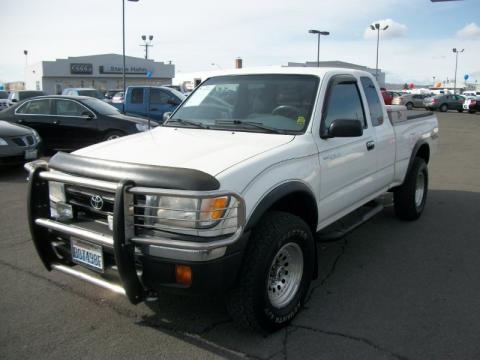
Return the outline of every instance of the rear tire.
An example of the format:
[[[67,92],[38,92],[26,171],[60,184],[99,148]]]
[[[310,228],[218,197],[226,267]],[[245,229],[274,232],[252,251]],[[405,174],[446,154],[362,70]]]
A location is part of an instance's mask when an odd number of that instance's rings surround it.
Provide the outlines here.
[[[104,138],[104,141],[112,140],[123,136],[126,135],[122,132],[117,130],[115,130],[107,132]]]
[[[465,110],[462,109],[457,109],[458,112],[461,113]]]
[[[448,110],[448,106],[446,104],[442,104],[439,108],[440,111],[443,112],[447,112]]]
[[[413,108],[413,103],[410,102],[406,104],[407,110],[412,110]]]
[[[237,286],[227,295],[227,307],[230,314],[237,324],[245,328],[263,332],[271,332],[286,326],[296,315],[301,309],[312,279],[315,261],[315,246],[313,237],[309,227],[301,218],[288,213],[275,211],[267,213],[253,231],[246,250]]]
[[[424,209],[427,197],[428,189],[428,169],[426,163],[422,158],[416,157],[410,170],[406,176],[404,183],[399,187],[394,190],[394,208],[396,216],[403,220],[411,221],[418,219],[421,215]]]

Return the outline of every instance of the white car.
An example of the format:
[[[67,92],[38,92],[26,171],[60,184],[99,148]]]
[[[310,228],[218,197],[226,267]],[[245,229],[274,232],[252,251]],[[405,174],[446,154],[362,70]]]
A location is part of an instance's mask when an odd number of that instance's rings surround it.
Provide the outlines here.
[[[133,304],[159,296],[160,290],[189,293],[216,293],[226,297],[230,314],[240,324],[255,329],[274,331],[289,323],[300,310],[317,268],[317,245],[314,235],[388,191],[393,191],[395,213],[403,220],[417,220],[425,209],[428,187],[428,164],[437,147],[438,129],[437,119],[431,112],[408,117],[405,106],[385,107],[378,84],[370,73],[357,70],[328,68],[289,68],[233,70],[208,78],[156,129],[84,148],[71,154],[58,153],[47,162],[30,163],[30,227],[37,252],[48,270],[57,270],[126,295]],[[358,223],[381,211],[381,205],[377,204],[358,217]],[[116,274],[118,281],[109,280],[112,273]],[[342,230],[347,232],[354,224]]]

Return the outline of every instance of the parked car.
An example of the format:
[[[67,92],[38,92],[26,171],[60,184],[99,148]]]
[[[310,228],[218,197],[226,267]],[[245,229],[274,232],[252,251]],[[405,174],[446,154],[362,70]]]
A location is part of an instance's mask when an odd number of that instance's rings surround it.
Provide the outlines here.
[[[172,111],[185,99],[185,95],[174,89],[165,87],[143,86],[129,86],[126,91],[126,96],[123,103],[111,103],[125,113],[151,119],[159,123],[163,123],[163,114]]]
[[[115,94],[119,93],[117,92],[121,92],[124,90],[118,89],[114,90],[107,90],[104,95],[106,99],[112,100]]]
[[[475,113],[478,111],[480,111],[480,99],[472,98],[468,99],[467,99],[463,105],[463,109],[466,111],[468,111],[470,113]]]
[[[401,93],[395,92],[394,91],[382,90],[382,96],[384,100],[385,105],[391,105],[394,98],[397,97],[401,96]]]
[[[424,98],[424,107],[428,110],[438,110],[442,112],[445,112],[449,110],[456,110],[463,113],[463,107],[464,99],[462,96],[454,94],[449,94],[445,95],[439,95],[431,97]]]
[[[100,100],[105,100],[105,98],[104,94],[100,91],[96,89],[92,88],[67,88],[63,90],[62,95],[71,96],[86,96],[96,98]]]
[[[36,130],[43,140],[45,148],[49,150],[73,150],[106,140],[109,140],[123,136],[148,130],[148,120],[123,115],[114,107],[98,99],[80,96],[43,96],[27,100],[0,113],[0,119],[15,123],[26,125]]]
[[[394,97],[391,103],[393,105],[402,105],[406,106],[409,111],[415,107],[418,108],[423,108],[424,106],[423,100],[427,97],[432,96],[429,94],[403,94],[400,96]]]
[[[41,143],[41,139],[35,130],[25,126],[13,124],[5,121],[0,121],[0,165],[12,165],[21,164],[38,158]]]
[[[8,107],[8,92],[6,91],[1,90],[0,93],[0,111]]]
[[[44,91],[25,90],[21,90],[19,91],[12,91],[9,93],[8,100],[8,106],[11,106],[18,102],[19,102],[32,97],[40,96],[44,95]]]
[[[461,94],[467,97],[476,97],[474,98],[480,97],[480,91],[465,91]]]
[[[365,212],[350,214],[389,190],[393,192],[395,214],[403,220],[417,220],[425,209],[428,187],[428,163],[437,148],[438,126],[436,117],[429,112],[408,117],[404,106],[385,107],[374,77],[370,73],[351,69],[319,68],[279,68],[252,71],[245,69],[208,78],[183,102],[165,123],[147,134],[139,134],[82,149],[72,154],[58,153],[47,162],[35,162],[27,166],[30,172],[29,218],[32,241],[47,270],[57,270],[126,295],[135,304],[168,291],[187,294],[218,294],[227,300],[229,313],[239,324],[258,330],[274,331],[288,324],[302,308],[312,280],[318,272],[316,234],[336,222],[345,228],[334,228],[342,233],[368,219],[382,209],[380,202]],[[350,222],[339,221],[348,214]]]
[[[110,101],[114,104],[122,104],[124,101],[124,93],[123,91],[119,91],[121,92],[118,92],[112,97],[112,101]]]

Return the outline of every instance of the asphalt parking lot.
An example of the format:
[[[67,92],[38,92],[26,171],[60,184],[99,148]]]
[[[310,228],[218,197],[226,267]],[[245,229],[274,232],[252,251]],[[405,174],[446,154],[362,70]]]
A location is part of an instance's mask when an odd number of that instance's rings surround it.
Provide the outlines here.
[[[425,212],[418,222],[408,223],[397,220],[390,206],[369,222],[339,241],[320,244],[320,278],[314,282],[305,308],[287,329],[265,337],[236,329],[228,316],[220,298],[199,299],[165,295],[155,304],[133,306],[125,299],[58,273],[48,273],[41,264],[31,243],[26,220],[26,190],[25,173],[21,168],[0,170],[0,359],[47,359],[113,358],[117,359],[188,358],[321,359],[480,359],[480,114],[437,113],[440,124],[440,144],[438,152],[430,164],[430,190]]]

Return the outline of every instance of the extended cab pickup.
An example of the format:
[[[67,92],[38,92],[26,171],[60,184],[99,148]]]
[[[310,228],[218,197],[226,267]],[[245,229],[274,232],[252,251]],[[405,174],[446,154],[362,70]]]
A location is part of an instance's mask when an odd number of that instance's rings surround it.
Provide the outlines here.
[[[408,117],[404,106],[386,107],[374,78],[368,73],[356,70],[327,68],[276,68],[252,70],[237,70],[206,79],[162,125],[150,131],[97,144],[69,154],[58,153],[47,162],[39,161],[28,164],[30,187],[28,209],[32,240],[47,270],[57,270],[125,295],[134,304],[157,297],[160,290],[200,294],[205,292],[225,294],[229,311],[234,319],[247,327],[271,331],[286,325],[300,310],[311,281],[317,274],[316,235],[347,215],[364,208],[385,192],[393,191],[394,209],[400,219],[416,220],[425,208],[428,185],[428,163],[436,148],[438,133],[437,119],[431,112]]]
[[[125,114],[137,116],[150,119],[158,123],[162,123],[164,113],[171,112],[185,99],[185,95],[178,91],[169,87],[149,86],[129,86],[126,91],[126,95],[123,103],[112,103],[112,105],[116,107]]]

